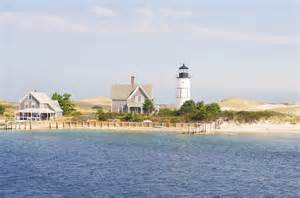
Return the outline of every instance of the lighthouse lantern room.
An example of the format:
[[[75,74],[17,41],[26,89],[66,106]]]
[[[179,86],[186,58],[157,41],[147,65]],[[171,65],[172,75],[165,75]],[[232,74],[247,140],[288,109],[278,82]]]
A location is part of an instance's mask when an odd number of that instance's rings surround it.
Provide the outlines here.
[[[176,104],[176,108],[178,109],[182,108],[181,107],[186,101],[191,100],[191,77],[189,72],[189,68],[184,64],[179,68],[178,76],[177,77],[177,85]]]

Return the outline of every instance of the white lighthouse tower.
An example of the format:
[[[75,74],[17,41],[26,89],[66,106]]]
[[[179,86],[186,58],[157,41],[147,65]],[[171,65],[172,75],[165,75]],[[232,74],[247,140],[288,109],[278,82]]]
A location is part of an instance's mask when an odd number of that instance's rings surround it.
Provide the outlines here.
[[[189,68],[184,64],[179,68],[179,72],[177,78],[177,82],[176,107],[178,109],[182,108],[181,107],[186,101],[191,100],[191,77],[189,73]]]

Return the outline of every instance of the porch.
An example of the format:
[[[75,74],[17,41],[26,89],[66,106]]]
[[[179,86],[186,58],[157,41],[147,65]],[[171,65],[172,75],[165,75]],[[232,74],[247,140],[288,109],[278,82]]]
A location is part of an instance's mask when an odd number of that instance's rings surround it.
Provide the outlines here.
[[[34,109],[33,108],[29,109],[19,110],[17,114],[17,120],[26,120],[39,121],[48,120],[52,120],[56,118],[56,113],[53,111],[49,109]]]
[[[128,113],[132,113],[141,114],[145,113],[143,111],[143,104],[134,103],[131,103],[127,104],[127,109]]]

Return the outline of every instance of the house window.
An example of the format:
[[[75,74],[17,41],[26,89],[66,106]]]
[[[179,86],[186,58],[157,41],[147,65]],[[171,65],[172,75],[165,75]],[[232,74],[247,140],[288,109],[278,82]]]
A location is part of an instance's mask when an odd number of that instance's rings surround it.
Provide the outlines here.
[[[141,95],[137,95],[139,96],[135,96],[135,102],[140,102],[138,103],[142,102],[142,98],[143,99]]]

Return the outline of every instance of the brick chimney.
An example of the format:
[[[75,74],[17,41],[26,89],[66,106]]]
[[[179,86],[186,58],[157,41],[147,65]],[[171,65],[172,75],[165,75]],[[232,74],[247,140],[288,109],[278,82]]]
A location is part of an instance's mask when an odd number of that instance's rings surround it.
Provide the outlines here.
[[[133,76],[131,76],[131,85],[133,89],[135,85],[135,77]]]

